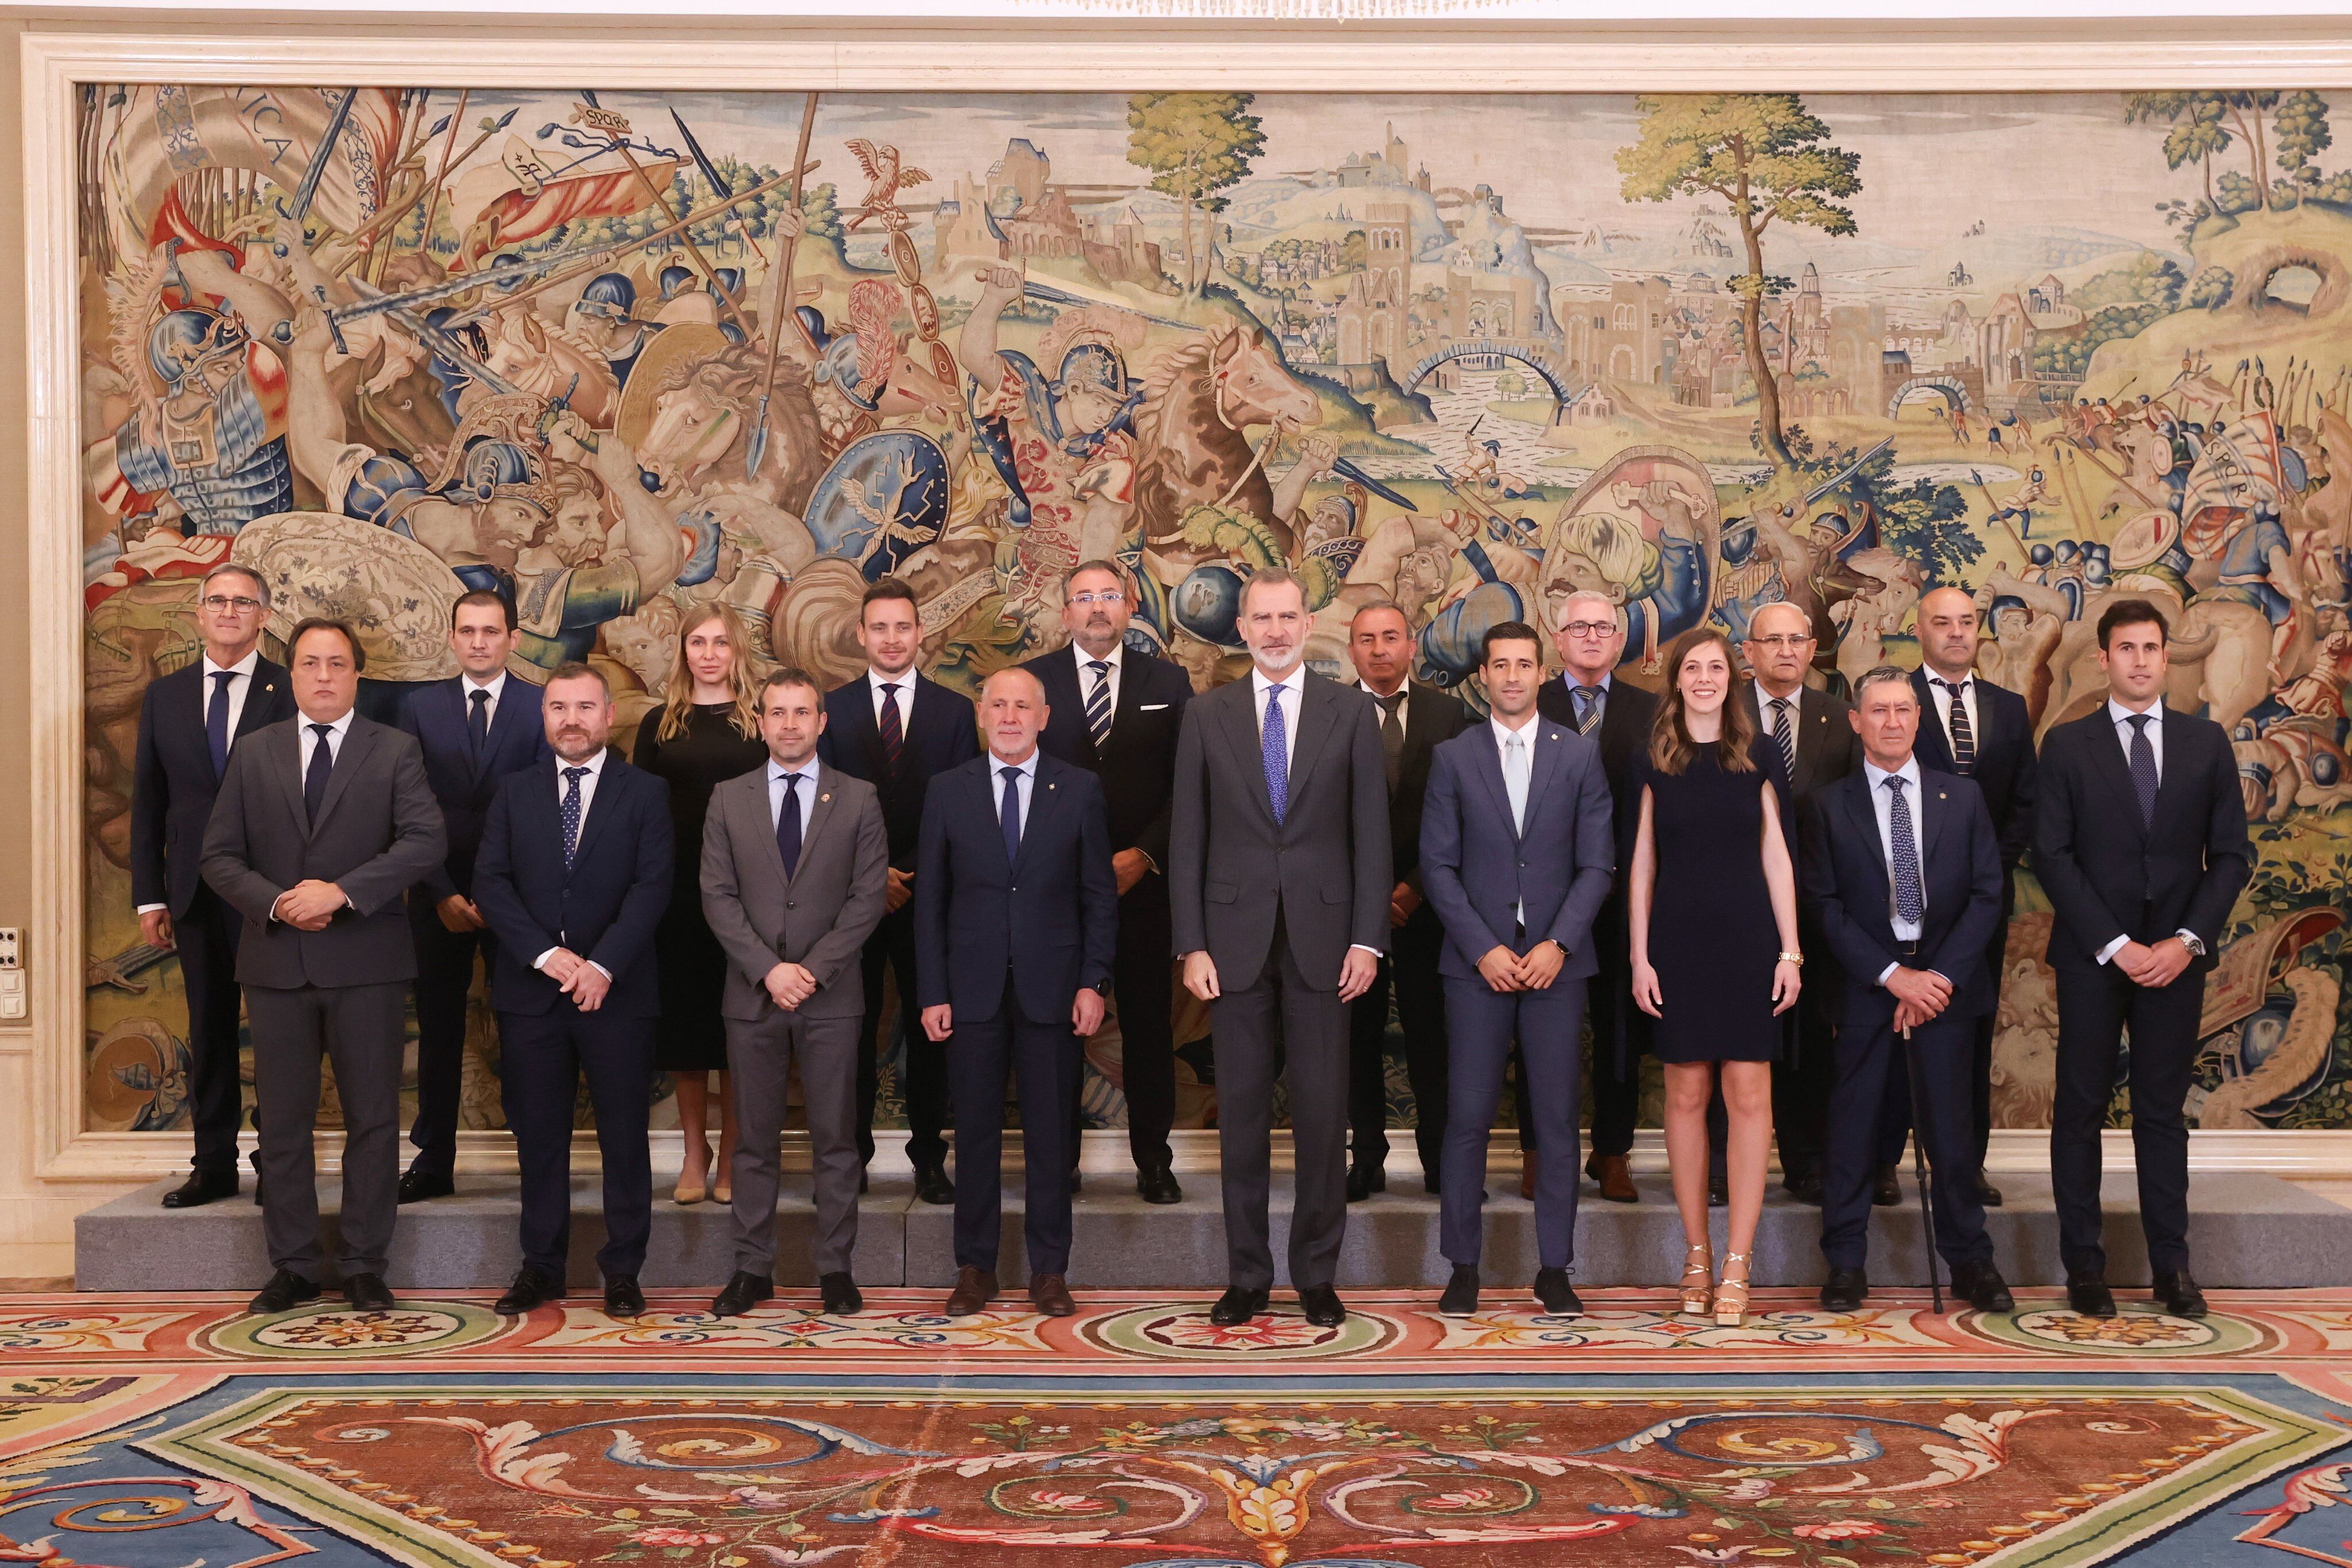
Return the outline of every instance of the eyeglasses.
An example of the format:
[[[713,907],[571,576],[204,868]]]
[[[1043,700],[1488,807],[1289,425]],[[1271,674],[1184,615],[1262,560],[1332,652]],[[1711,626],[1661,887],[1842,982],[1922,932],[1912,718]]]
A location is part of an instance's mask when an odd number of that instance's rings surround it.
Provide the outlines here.
[[[1122,591],[1113,590],[1076,594],[1071,597],[1070,602],[1079,605],[1102,605],[1108,607],[1115,607],[1124,602],[1126,597]]]
[[[262,602],[254,597],[211,595],[203,599],[201,602],[205,608],[215,613],[237,612],[244,613],[258,610]]]
[[[1615,622],[1577,621],[1565,623],[1561,629],[1566,634],[1574,637],[1597,637],[1613,633],[1617,629]]]
[[[1771,636],[1751,637],[1749,641],[1762,647],[1779,650],[1795,650],[1815,641],[1811,635],[1798,634],[1776,634]]]

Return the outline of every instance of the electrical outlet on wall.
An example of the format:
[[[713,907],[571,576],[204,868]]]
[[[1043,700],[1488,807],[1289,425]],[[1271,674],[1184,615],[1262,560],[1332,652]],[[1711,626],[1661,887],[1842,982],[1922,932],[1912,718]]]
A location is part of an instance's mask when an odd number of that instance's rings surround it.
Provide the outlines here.
[[[16,969],[21,967],[20,927],[0,927],[0,969]]]

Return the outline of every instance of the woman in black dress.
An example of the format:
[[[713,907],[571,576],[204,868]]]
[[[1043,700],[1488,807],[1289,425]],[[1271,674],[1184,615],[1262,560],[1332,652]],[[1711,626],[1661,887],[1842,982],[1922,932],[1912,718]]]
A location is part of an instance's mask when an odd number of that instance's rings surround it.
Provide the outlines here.
[[[667,781],[675,840],[676,868],[671,901],[655,937],[660,968],[662,1011],[656,1026],[655,1065],[673,1077],[684,1155],[674,1197],[680,1204],[698,1203],[708,1195],[728,1203],[736,1130],[720,1008],[727,959],[703,916],[699,876],[704,822],[709,796],[718,784],[760,767],[768,756],[757,723],[757,681],[744,627],[730,606],[716,602],[690,612],[683,623],[662,706],[644,717],[631,760]],[[709,1073],[719,1074],[721,1127],[715,1177],[708,1144]]]
[[[1701,626],[1676,637],[1665,654],[1672,685],[1658,706],[1647,752],[1633,758],[1640,815],[1628,888],[1633,993],[1637,1005],[1654,1019],[1650,1047],[1664,1065],[1665,1133],[1673,1185],[1688,1249],[1681,1288],[1683,1312],[1734,1327],[1743,1320],[1748,1295],[1748,1265],[1761,1207],[1771,1133],[1770,1067],[1780,1046],[1779,1015],[1795,1003],[1800,986],[1795,880],[1775,784],[1745,705],[1736,699],[1737,674],[1728,641],[1721,631]],[[1714,1288],[1707,1212],[1709,1144],[1706,1119],[1717,1070],[1727,1113],[1728,1245],[1720,1289]]]

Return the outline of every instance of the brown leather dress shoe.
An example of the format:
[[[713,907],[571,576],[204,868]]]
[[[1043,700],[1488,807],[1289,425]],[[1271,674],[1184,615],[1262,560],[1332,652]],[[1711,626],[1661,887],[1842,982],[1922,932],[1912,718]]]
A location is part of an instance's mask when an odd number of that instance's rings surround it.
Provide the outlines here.
[[[1032,1277],[1027,1290],[1031,1302],[1041,1314],[1055,1317],[1066,1317],[1076,1314],[1076,1307],[1067,1289],[1065,1277],[1059,1274],[1038,1274]]]
[[[959,1270],[958,1281],[946,1303],[945,1314],[951,1317],[965,1317],[976,1315],[985,1310],[999,1289],[996,1274],[972,1266],[964,1266]]]
[[[1629,1159],[1623,1155],[1595,1155],[1589,1159],[1585,1167],[1586,1174],[1599,1184],[1599,1197],[1608,1201],[1622,1203],[1639,1202],[1639,1194],[1631,1179]]]
[[[1534,1198],[1537,1176],[1537,1151],[1532,1148],[1522,1149],[1522,1171],[1519,1186],[1520,1197],[1530,1201]]]

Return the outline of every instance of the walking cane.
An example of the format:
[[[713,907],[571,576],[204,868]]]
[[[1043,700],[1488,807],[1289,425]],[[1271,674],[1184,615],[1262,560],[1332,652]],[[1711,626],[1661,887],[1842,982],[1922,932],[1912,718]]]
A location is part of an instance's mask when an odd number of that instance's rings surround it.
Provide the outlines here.
[[[1944,1312],[1938,1276],[1935,1223],[1931,1199],[1931,1170],[1924,1151],[1924,1117],[1923,1081],[1910,1028],[1900,1030],[1909,1081],[1912,1110],[1915,1176],[1919,1187],[1927,1268],[1934,1312],[1940,1316]]]

